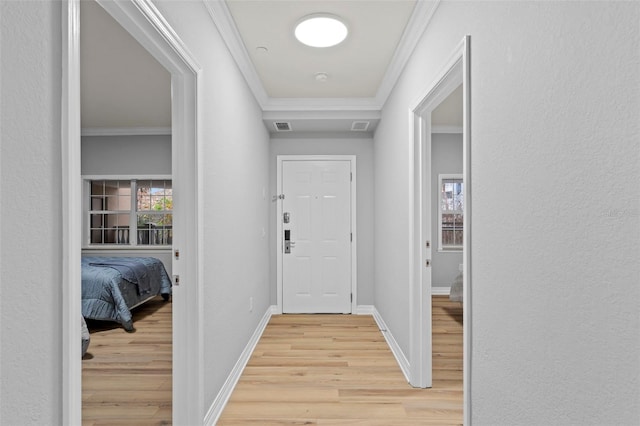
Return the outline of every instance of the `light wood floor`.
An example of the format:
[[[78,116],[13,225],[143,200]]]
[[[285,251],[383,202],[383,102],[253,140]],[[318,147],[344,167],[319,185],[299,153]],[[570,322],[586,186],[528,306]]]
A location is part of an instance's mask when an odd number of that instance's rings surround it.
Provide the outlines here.
[[[82,408],[83,426],[114,425],[171,425],[172,410],[172,302],[164,302],[159,295],[158,297],[133,310],[135,332],[129,333],[116,323],[92,321],[88,323],[91,335],[91,341],[87,353],[82,362]]]
[[[462,424],[462,309],[458,303],[450,303],[446,297],[433,296],[434,385],[432,389],[413,389],[407,383],[372,317],[348,315],[273,316],[220,418],[219,425],[439,425]],[[128,333],[115,324],[96,322],[90,324],[91,338],[87,359],[83,359],[83,426],[114,425],[171,425],[171,305],[158,298],[134,310],[135,333]]]
[[[374,320],[369,316],[343,315],[290,315],[274,316],[269,323],[219,420],[218,425],[439,425],[463,424],[463,410],[462,309],[459,303],[450,303],[447,297],[433,297],[433,332],[434,368],[432,389],[414,389],[407,383]]]

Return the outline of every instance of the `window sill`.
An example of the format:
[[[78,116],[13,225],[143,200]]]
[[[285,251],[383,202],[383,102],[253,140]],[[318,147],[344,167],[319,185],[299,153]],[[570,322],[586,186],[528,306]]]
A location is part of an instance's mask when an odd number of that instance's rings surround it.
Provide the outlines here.
[[[138,246],[118,245],[103,245],[99,246],[85,246],[81,249],[84,251],[167,251],[172,249],[172,245],[152,245],[144,246],[142,245]]]
[[[457,247],[443,248],[439,248],[437,251],[441,253],[460,253],[463,251],[463,247],[461,246]]]

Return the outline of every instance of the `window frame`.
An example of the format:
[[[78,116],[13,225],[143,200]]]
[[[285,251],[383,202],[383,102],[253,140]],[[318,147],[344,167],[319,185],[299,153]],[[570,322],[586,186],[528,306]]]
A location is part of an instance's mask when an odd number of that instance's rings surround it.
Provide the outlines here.
[[[454,214],[462,216],[462,231],[464,236],[464,210],[465,196],[463,174],[438,174],[438,202],[437,206],[438,212],[438,252],[459,252],[463,250],[463,244],[457,245],[453,244],[447,245],[443,245],[443,225],[442,218],[443,214],[442,203],[442,191],[443,181],[452,180],[459,180],[463,187],[462,193],[463,195],[463,202],[461,210],[446,211],[446,214]]]
[[[172,175],[82,175],[82,231],[82,248],[88,250],[165,250],[172,247],[172,244],[138,244],[137,233],[137,200],[134,181],[171,181],[173,189]],[[90,221],[91,209],[90,201],[91,197],[91,182],[100,180],[119,181],[131,181],[131,205],[128,211],[129,215],[129,234],[130,236],[128,244],[119,244],[107,243],[103,244],[91,243]]]

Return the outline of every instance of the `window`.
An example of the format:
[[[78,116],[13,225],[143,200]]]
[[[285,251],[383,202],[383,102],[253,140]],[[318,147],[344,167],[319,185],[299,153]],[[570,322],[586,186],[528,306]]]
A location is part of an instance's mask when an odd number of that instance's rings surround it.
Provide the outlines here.
[[[439,231],[439,250],[444,251],[455,251],[462,250],[463,246],[463,222],[464,188],[462,175],[458,174],[441,174],[439,177],[439,217],[438,221]]]
[[[88,204],[87,214],[88,232],[87,240],[90,245],[116,245],[135,246],[172,245],[172,213],[173,201],[171,180],[161,179],[120,179],[116,180],[98,179],[85,180],[85,188],[87,192]]]

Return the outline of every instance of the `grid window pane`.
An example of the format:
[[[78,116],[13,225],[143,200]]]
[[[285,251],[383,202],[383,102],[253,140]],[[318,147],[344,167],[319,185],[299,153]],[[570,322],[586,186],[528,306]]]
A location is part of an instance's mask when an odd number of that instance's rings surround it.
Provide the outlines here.
[[[463,221],[464,199],[464,186],[462,178],[450,176],[440,176],[440,199],[439,203],[440,211],[440,235],[441,249],[451,249],[458,250],[463,244],[463,229],[464,225]]]
[[[130,181],[116,180],[98,180],[91,182],[90,206],[91,210],[120,211],[129,211],[131,207],[131,185]]]
[[[129,244],[129,221],[130,215],[128,214],[90,214],[90,221],[91,225],[90,232],[90,240],[92,244]]]
[[[171,181],[162,180],[162,181],[154,180],[156,181],[137,181],[137,211],[149,211],[153,210],[157,211],[172,210],[172,194]]]
[[[94,180],[89,182],[89,188],[88,235],[90,244],[115,244],[168,245],[172,243],[172,186],[170,180]],[[135,195],[135,204],[131,204]]]

